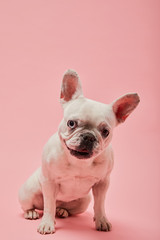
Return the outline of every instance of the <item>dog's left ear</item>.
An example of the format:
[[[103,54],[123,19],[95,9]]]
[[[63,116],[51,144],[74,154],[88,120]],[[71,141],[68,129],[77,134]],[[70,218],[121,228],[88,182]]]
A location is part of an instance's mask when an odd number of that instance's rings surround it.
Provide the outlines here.
[[[65,72],[63,77],[61,89],[60,100],[62,104],[74,99],[79,98],[77,97],[83,96],[82,89],[80,81],[78,74],[74,71],[69,69]]]
[[[114,112],[118,123],[124,122],[125,120],[130,114],[137,106],[140,101],[140,99],[137,93],[129,93],[131,94],[127,94],[119,98],[112,103],[112,107],[113,111]]]

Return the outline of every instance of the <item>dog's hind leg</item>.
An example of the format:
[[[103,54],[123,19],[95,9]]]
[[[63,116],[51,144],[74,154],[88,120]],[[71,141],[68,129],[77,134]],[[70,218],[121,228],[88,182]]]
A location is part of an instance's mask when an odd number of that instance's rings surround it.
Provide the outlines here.
[[[38,174],[40,170],[38,169],[22,186],[19,191],[19,201],[24,212],[24,217],[27,219],[35,219],[39,218],[39,214],[38,213],[35,209],[43,210],[43,198],[41,190],[41,187],[38,178]]]

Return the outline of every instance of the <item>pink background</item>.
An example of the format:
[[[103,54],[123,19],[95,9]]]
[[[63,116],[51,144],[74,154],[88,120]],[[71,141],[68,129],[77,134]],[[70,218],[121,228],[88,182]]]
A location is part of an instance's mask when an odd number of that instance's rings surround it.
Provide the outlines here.
[[[160,239],[160,166],[159,154],[160,150],[159,143],[159,120],[160,114],[159,110],[160,72],[159,60],[160,54],[159,48],[160,38],[160,1],[152,0],[81,0],[30,0],[26,1],[16,0],[12,1],[0,0],[0,109],[1,113],[0,122],[0,144],[1,162],[0,166],[1,214],[0,221],[1,231],[1,239],[21,239],[25,240],[50,239],[102,239],[115,240],[136,239],[147,240],[152,239],[156,240]],[[84,94],[88,97],[101,102],[107,103],[128,92],[138,92],[141,98],[141,103],[132,115],[128,118],[124,124],[115,129],[113,141],[115,156],[115,165],[112,175],[106,203],[108,216],[113,225],[113,229],[111,233],[95,232],[92,220],[92,204],[87,212],[79,216],[63,220],[57,219],[57,231],[55,235],[42,236],[37,233],[36,229],[40,221],[28,221],[22,218],[22,213],[17,198],[17,193],[20,186],[41,163],[41,155],[43,146],[49,137],[55,132],[62,117],[62,111],[59,101],[61,79],[64,71],[69,68],[75,69],[79,74],[82,82]]]

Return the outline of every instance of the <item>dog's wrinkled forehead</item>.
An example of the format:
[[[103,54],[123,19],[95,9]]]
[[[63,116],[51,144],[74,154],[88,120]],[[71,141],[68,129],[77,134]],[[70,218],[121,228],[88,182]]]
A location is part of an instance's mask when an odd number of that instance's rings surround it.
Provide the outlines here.
[[[69,120],[79,120],[91,126],[97,126],[101,124],[103,122],[112,127],[114,120],[114,115],[111,106],[85,98],[79,98],[75,100],[70,102],[66,108],[64,110],[64,118],[66,121]]]

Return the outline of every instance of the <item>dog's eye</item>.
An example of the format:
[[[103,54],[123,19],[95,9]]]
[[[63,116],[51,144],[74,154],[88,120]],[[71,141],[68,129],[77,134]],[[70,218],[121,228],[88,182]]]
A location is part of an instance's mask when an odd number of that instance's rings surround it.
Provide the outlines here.
[[[103,129],[102,131],[102,135],[105,139],[109,134],[109,133],[108,129]]]
[[[76,128],[77,126],[77,122],[73,120],[69,120],[67,123],[68,127],[72,129]]]

